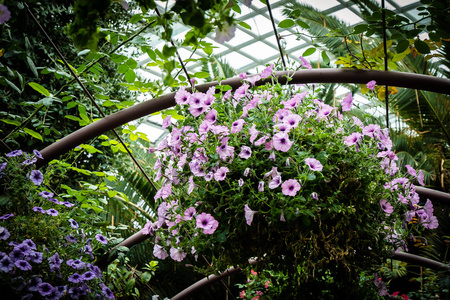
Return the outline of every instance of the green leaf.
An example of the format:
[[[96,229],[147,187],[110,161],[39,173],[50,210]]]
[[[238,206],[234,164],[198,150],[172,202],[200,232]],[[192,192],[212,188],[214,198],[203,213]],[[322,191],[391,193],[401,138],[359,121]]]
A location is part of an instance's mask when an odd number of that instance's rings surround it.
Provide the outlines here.
[[[148,49],[146,52],[149,57],[153,60],[157,59],[156,58],[156,54],[152,49]]]
[[[165,45],[164,45],[162,53],[165,57],[166,58],[172,57],[175,53],[176,51],[176,47]]]
[[[106,107],[110,107],[115,105],[115,103],[109,100],[105,101],[102,103],[102,106]]]
[[[132,69],[128,70],[125,74],[125,78],[128,83],[133,83],[136,78],[136,74],[135,74],[134,70],[130,70]]]
[[[312,48],[308,48],[302,55],[304,57],[311,55],[316,52],[317,49],[314,47],[310,47]]]
[[[84,55],[90,52],[90,49],[86,49],[81,51],[76,55],[80,56]]]
[[[364,32],[368,30],[368,25],[366,24],[361,24],[356,26],[355,25],[353,32],[353,34],[359,34]]]
[[[18,126],[20,126],[21,123],[19,121],[7,119],[0,119],[0,121],[5,123],[8,124]]]
[[[64,117],[70,120],[76,121],[80,121],[82,120],[78,117],[71,115],[67,115]]]
[[[28,83],[30,87],[31,87],[38,92],[43,95],[47,97],[51,96],[50,95],[50,92],[45,88],[41,85],[37,83],[33,82]]]
[[[150,280],[151,278],[151,274],[147,272],[144,272],[141,277],[141,280],[143,284],[147,284]]]
[[[134,69],[138,66],[137,62],[134,59],[130,58],[126,61],[126,63],[130,69]]]
[[[232,8],[232,10],[238,13],[239,15],[241,12],[241,10],[238,4],[236,3]]]
[[[36,67],[34,63],[31,59],[31,58],[27,56],[26,58],[27,62],[28,65],[31,70],[37,79],[38,76],[39,77]]]
[[[209,77],[210,74],[207,72],[196,72],[195,74],[194,72],[194,77],[199,78],[205,78]]]
[[[397,53],[401,53],[405,51],[406,51],[409,46],[410,45],[408,40],[404,39],[404,40],[399,41],[396,47],[396,49]]]
[[[251,30],[251,26],[246,23],[242,21],[237,23],[239,24],[237,25],[239,25],[249,30]]]
[[[420,40],[416,40],[414,43],[415,46],[418,51],[423,54],[427,54],[431,52],[428,44],[427,43]]]
[[[291,19],[286,19],[282,21],[278,24],[278,27],[283,28],[289,28],[295,25],[295,22]]]
[[[298,25],[305,29],[309,29],[310,27],[308,24],[303,21],[302,21],[299,19],[297,19],[296,22]]]
[[[142,18],[142,14],[137,14],[133,16],[132,16],[129,21],[129,22],[133,24],[139,22]]]
[[[28,128],[23,128],[23,131],[30,135],[31,136],[42,141],[43,141],[43,140],[42,136],[38,133]]]
[[[8,80],[9,79],[4,78],[4,79],[9,86],[13,89],[20,94],[21,92],[21,91],[15,84]]]
[[[119,65],[118,69],[118,73],[125,73],[129,70],[130,70],[129,66],[127,64],[123,63],[124,64]]]
[[[315,174],[311,174],[313,173],[307,175],[309,176],[307,177],[309,181],[312,181],[316,179],[316,178]]]
[[[326,55],[326,51],[322,51],[321,56],[324,63],[328,65],[330,62],[330,60],[327,54]]]

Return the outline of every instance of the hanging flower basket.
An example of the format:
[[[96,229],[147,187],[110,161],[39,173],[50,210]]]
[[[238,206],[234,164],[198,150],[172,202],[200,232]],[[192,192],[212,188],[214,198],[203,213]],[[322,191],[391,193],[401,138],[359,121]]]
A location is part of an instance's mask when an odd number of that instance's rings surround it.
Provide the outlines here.
[[[406,240],[427,228],[432,229],[438,226],[430,201],[421,206],[413,182],[423,183],[423,174],[408,166],[408,173],[399,172],[397,156],[393,152],[388,130],[374,124],[366,125],[351,113],[353,96],[349,93],[336,108],[317,99],[309,87],[280,85],[272,77],[273,65],[265,69],[262,74],[250,77],[241,76],[243,85],[233,93],[230,86],[218,86],[219,94],[212,87],[207,93],[189,92],[182,88],[175,95],[178,112],[183,118],[175,123],[168,115],[162,125],[172,132],[155,150],[160,154],[155,167],[161,186],[155,197],[160,202],[157,222],[146,223],[143,232],[154,236],[154,255],[161,259],[171,258],[180,262],[189,254],[199,259],[199,269],[221,271],[232,265],[246,268],[251,257],[258,262],[253,268],[274,270],[285,273],[284,293],[310,295],[320,285],[322,289],[337,289],[353,295],[363,287],[360,279],[363,271],[370,276],[394,249],[407,251]],[[273,82],[255,88],[254,82],[262,78]],[[367,85],[373,89],[374,81]]]

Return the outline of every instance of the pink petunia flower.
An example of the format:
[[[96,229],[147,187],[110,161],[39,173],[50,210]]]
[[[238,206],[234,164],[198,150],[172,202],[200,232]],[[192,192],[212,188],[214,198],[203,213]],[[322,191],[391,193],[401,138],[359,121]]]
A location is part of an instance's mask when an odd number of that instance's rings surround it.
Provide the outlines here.
[[[178,248],[171,247],[170,252],[170,257],[174,260],[180,262],[186,257],[187,253],[185,252],[183,252]]]
[[[239,157],[244,158],[242,159],[247,159],[251,156],[252,152],[250,147],[246,146],[242,146],[241,149],[241,153],[240,151]]]
[[[353,98],[351,93],[348,93],[344,99],[343,99],[341,103],[342,109],[342,111],[350,111],[351,109]]]
[[[235,134],[236,133],[240,132],[242,130],[243,126],[245,123],[246,122],[242,119],[240,119],[232,123],[231,129],[231,133]]]
[[[214,174],[214,179],[217,181],[223,181],[226,177],[227,172],[229,172],[229,169],[226,167],[220,167]]]
[[[253,220],[254,215],[258,212],[256,211],[254,211],[249,208],[248,204],[245,204],[244,209],[245,217],[247,225],[251,226],[251,224]]]
[[[273,145],[276,150],[284,152],[290,151],[289,150],[293,144],[293,141],[290,141],[289,138],[288,134],[284,132],[280,132],[276,134],[275,134],[273,138]]]
[[[157,244],[154,245],[153,254],[154,256],[162,260],[166,259],[169,256],[166,250],[161,246]]]
[[[303,67],[307,68],[311,70],[312,68],[311,64],[304,58],[301,55],[299,58],[301,61],[301,67]]]
[[[381,200],[380,201],[380,205],[384,212],[388,215],[390,215],[393,211],[393,206],[388,202],[386,201],[388,200],[383,199]]]
[[[323,167],[322,165],[317,159],[313,158],[306,158],[305,161],[305,163],[309,166],[310,170],[315,171],[322,171]]]
[[[204,213],[202,213],[196,217],[196,228],[198,228],[203,229],[203,233],[206,234],[213,234],[217,228],[219,224],[217,220],[215,220],[210,214]]]
[[[344,138],[344,142],[347,146],[351,146],[357,144],[360,139],[362,138],[362,134],[358,132],[354,132],[349,136]]]
[[[369,81],[366,85],[366,87],[370,90],[374,90],[376,83],[376,81],[374,80]]]
[[[282,185],[282,192],[284,195],[291,196],[295,196],[300,189],[301,187],[300,183],[296,180],[294,179],[291,179],[284,181]]]
[[[261,78],[264,79],[272,75],[274,64],[271,64],[271,65],[265,68],[261,74]]]

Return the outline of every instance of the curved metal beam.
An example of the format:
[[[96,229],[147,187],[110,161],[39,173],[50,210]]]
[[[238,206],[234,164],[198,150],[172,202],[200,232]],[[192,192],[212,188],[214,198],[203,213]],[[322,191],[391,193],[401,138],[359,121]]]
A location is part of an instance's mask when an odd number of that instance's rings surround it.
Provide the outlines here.
[[[280,84],[325,83],[349,83],[364,84],[374,79],[378,85],[385,85],[417,89],[446,94],[450,94],[450,80],[431,76],[416,74],[388,71],[341,69],[314,69],[312,70],[301,70],[294,73],[286,71],[280,72],[275,72],[275,76]],[[96,122],[90,124],[72,133],[40,151],[44,159],[35,163],[38,167],[43,165],[85,142],[119,126],[158,111],[171,107],[175,105],[174,97],[176,93],[170,93],[160,97],[160,98],[148,100],[108,116]],[[225,85],[230,85],[233,89],[237,89],[242,83],[240,77],[223,80],[220,84]],[[196,86],[196,90],[202,92],[206,92],[210,87],[218,85],[217,81]],[[271,82],[271,78],[257,81],[255,85],[260,85]],[[292,80],[288,80],[287,75],[292,75]]]
[[[183,299],[187,297],[198,290],[210,285],[219,280],[232,275],[241,271],[241,269],[232,267],[219,275],[210,275],[198,281],[185,289],[170,299],[173,300],[178,300]],[[392,259],[411,263],[415,264],[432,269],[439,270],[450,270],[450,266],[446,264],[416,255],[411,254],[402,252],[393,252]]]
[[[433,202],[435,201],[449,205],[450,205],[450,194],[444,192],[431,189],[418,186],[415,187],[417,193],[418,193],[421,198],[429,198]]]

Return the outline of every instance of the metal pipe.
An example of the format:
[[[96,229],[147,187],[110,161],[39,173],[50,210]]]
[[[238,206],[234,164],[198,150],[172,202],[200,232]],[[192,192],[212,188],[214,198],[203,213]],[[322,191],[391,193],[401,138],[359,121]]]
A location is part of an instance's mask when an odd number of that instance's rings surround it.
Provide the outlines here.
[[[388,71],[341,69],[315,69],[313,70],[301,70],[294,73],[289,71],[275,72],[275,76],[281,84],[332,83],[349,83],[364,84],[372,80],[376,81],[378,85],[386,85],[417,89],[446,94],[450,94],[450,80],[426,75]],[[40,151],[44,158],[36,163],[37,167],[41,166],[56,158],[83,143],[110,130],[129,122],[161,110],[171,107],[175,105],[174,97],[176,93],[170,93],[160,97],[160,98],[148,100],[108,116],[96,122],[90,124],[72,133]],[[225,85],[230,85],[233,89],[237,89],[242,83],[240,77],[223,80],[220,84]],[[196,86],[196,90],[202,92],[206,92],[210,87],[218,85],[218,82],[212,82]],[[266,79],[257,81],[255,85],[262,85],[266,83],[270,83],[272,79],[270,77]],[[292,80],[288,81],[287,75],[292,75]]]
[[[232,267],[219,275],[210,275],[198,281],[185,289],[170,299],[173,300],[178,300],[183,299],[187,297],[198,290],[210,285],[219,280],[224,278],[235,274],[241,271],[241,269]],[[392,259],[411,263],[419,265],[425,267],[437,270],[450,270],[450,266],[437,261],[422,257],[413,254],[401,252],[393,252]]]
[[[416,186],[415,189],[421,198],[428,198],[434,202],[434,201],[450,205],[450,194],[448,193],[427,188]]]

